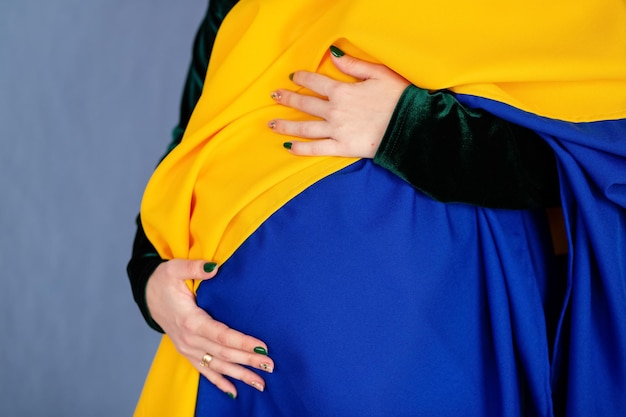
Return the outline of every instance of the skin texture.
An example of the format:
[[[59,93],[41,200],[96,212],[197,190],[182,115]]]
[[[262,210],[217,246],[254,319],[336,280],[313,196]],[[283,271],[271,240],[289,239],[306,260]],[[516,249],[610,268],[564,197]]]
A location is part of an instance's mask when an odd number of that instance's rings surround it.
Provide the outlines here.
[[[275,90],[271,95],[277,103],[294,108],[320,119],[315,121],[293,121],[278,119],[268,121],[268,126],[277,133],[298,138],[316,139],[312,141],[293,141],[290,151],[295,155],[306,156],[323,155],[351,157],[373,158],[383,137],[397,103],[404,90],[411,83],[383,65],[369,63],[347,55],[341,57],[331,56],[332,60],[339,70],[359,80],[353,83],[340,82],[319,74],[303,71],[294,72],[292,81],[297,85],[308,89],[324,97],[323,98],[302,94],[286,89]]]
[[[265,388],[265,381],[257,374],[243,365],[269,372],[273,372],[274,364],[270,357],[259,353],[255,353],[255,349],[262,348],[267,352],[267,345],[260,340],[232,329],[222,323],[212,319],[210,315],[198,307],[194,296],[185,283],[190,278],[202,280],[214,278],[218,271],[217,267],[211,272],[204,272],[205,261],[175,259],[160,264],[152,275],[146,287],[146,299],[154,320],[161,326],[171,339],[179,352],[188,359],[197,370],[220,389],[234,398],[237,394],[235,387],[224,375],[240,380],[261,391]],[[206,366],[201,366],[201,359],[207,352],[214,357]]]
[[[316,139],[312,141],[294,141],[289,152],[299,156],[326,155],[371,158],[375,155],[400,96],[409,82],[384,66],[365,62],[346,55],[341,57],[331,56],[332,60],[341,71],[356,78],[358,82],[341,82],[312,72],[296,71],[293,75],[293,82],[324,97],[318,98],[281,88],[270,94],[282,105],[294,108],[321,119],[316,121],[301,122],[277,119],[269,122],[268,126],[278,134],[288,135],[290,139]],[[211,272],[204,272],[205,261],[175,259],[160,264],[149,279],[146,289],[146,301],[152,317],[172,340],[178,351],[188,359],[197,370],[222,391],[234,397],[237,393],[234,385],[228,378],[240,380],[261,391],[265,389],[265,382],[260,374],[244,366],[271,373],[275,365],[270,357],[255,352],[255,348],[269,349],[263,341],[230,328],[225,324],[212,319],[206,312],[198,307],[194,296],[185,283],[187,279],[211,279],[217,276],[218,267]],[[207,353],[213,356],[207,367],[201,365],[201,358]]]

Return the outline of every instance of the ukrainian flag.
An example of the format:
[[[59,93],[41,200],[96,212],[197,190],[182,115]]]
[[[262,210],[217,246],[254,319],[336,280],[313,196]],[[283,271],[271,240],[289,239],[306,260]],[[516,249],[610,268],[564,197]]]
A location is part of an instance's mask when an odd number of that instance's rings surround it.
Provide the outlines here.
[[[255,234],[267,230],[286,213],[302,202],[302,211],[319,200],[310,193],[333,193],[325,185],[355,171],[380,178],[371,188],[381,195],[393,188],[390,198],[414,208],[416,204],[435,222],[442,214],[438,244],[447,251],[455,244],[450,237],[481,235],[479,256],[494,257],[494,265],[472,266],[490,271],[501,270],[501,281],[488,283],[489,293],[534,294],[536,304],[510,299],[505,307],[487,303],[494,314],[506,311],[505,321],[493,319],[491,332],[499,328],[502,338],[493,343],[498,357],[496,381],[504,381],[491,394],[502,399],[494,411],[486,403],[477,403],[481,414],[510,415],[553,415],[553,409],[568,416],[613,415],[626,408],[626,190],[626,3],[622,0],[540,1],[424,2],[420,1],[370,2],[351,0],[305,0],[293,3],[275,0],[243,0],[230,12],[220,29],[208,70],[204,90],[180,145],[160,164],[146,188],[141,213],[147,235],[164,258],[208,259],[231,265],[244,253],[254,256],[248,245],[255,245]],[[336,45],[350,55],[386,65],[423,89],[451,89],[465,105],[486,110],[502,118],[534,130],[552,146],[557,158],[569,246],[568,277],[562,288],[565,294],[554,348],[545,343],[540,289],[518,285],[528,271],[508,271],[506,264],[517,262],[510,254],[518,253],[507,225],[535,220],[502,211],[439,204],[415,196],[366,161],[332,157],[298,158],[281,149],[284,139],[265,128],[266,121],[275,118],[303,118],[296,111],[275,105],[268,92],[287,85],[287,75],[302,68],[346,80],[329,62],[328,46]],[[165,335],[145,384],[136,416],[194,416],[198,391],[198,373],[176,351]],[[276,415],[277,410],[289,409],[288,400],[278,409],[267,408],[243,394],[236,401],[245,402],[260,415]],[[450,226],[449,219],[473,219],[476,224],[463,230]],[[508,382],[528,378],[529,393],[521,394]],[[221,270],[219,279],[227,285],[228,267]],[[223,320],[241,331],[234,316]],[[262,328],[249,330],[266,341]],[[346,250],[347,244],[333,243],[335,250]],[[409,225],[389,224],[400,232]],[[309,236],[311,244],[324,236]],[[420,317],[428,312],[409,310]],[[484,335],[484,328],[471,335]],[[348,181],[342,187],[357,187]],[[214,398],[217,411],[221,400]]]

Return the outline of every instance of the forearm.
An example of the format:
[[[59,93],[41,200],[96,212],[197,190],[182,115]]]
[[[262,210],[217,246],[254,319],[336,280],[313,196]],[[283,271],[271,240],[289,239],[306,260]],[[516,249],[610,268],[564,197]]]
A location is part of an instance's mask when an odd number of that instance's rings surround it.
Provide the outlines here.
[[[444,91],[432,93],[411,85],[404,92],[397,106],[373,162],[388,169],[431,197],[442,202],[459,202],[494,208],[525,209],[559,205],[558,180],[555,160],[551,149],[540,137],[530,130],[515,125],[483,111],[467,109],[458,102],[452,93]]]

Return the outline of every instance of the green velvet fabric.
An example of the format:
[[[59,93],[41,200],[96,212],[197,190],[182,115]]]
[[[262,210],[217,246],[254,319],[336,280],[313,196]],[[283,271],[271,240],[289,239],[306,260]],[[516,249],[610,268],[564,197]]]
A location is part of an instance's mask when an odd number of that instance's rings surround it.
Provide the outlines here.
[[[209,59],[218,29],[227,13],[238,0],[211,0],[206,14],[196,34],[193,45],[191,64],[187,74],[180,106],[179,122],[172,132],[172,138],[164,157],[180,143],[194,108],[201,95]],[[133,246],[132,256],[127,265],[127,271],[134,299],[148,325],[156,331],[163,333],[162,328],[152,319],[147,305],[145,292],[147,283],[154,270],[165,260],[161,259],[156,250],[146,236],[139,215],[137,221],[137,230]]]
[[[161,258],[145,234],[139,216],[137,218],[137,231],[135,236],[131,258],[127,265],[127,272],[131,286],[133,297],[139,308],[147,324],[153,329],[163,334],[162,329],[151,316],[146,301],[146,288],[148,280],[158,266],[166,260]]]
[[[559,205],[558,179],[555,159],[549,146],[532,131],[502,120],[484,111],[467,109],[460,104],[452,93],[445,91],[432,92],[410,85],[402,95],[373,162],[391,171],[436,200],[444,202],[459,202],[493,208],[528,209]]]
[[[168,153],[179,144],[181,140],[194,108],[201,94],[210,56],[218,29],[226,15],[232,8],[236,4],[238,0],[214,0],[209,2],[207,12],[195,36],[192,53],[192,58],[185,82],[180,106],[179,121],[172,134],[172,140],[168,148]]]

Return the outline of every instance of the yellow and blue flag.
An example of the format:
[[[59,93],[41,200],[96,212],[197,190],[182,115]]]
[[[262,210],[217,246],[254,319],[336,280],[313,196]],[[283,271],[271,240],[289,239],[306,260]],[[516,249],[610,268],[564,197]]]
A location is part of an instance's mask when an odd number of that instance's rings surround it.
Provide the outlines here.
[[[626,2],[617,0],[495,2],[369,2],[354,0],[309,0],[287,3],[276,0],[242,0],[227,17],[218,34],[203,92],[181,143],[160,165],[146,188],[141,215],[147,235],[164,258],[211,259],[223,264],[219,277],[198,287],[198,302],[219,320],[266,341],[277,366],[265,393],[253,393],[241,386],[236,402],[209,386],[164,336],[137,408],[137,416],[200,416],[206,408],[229,415],[400,415],[414,409],[423,413],[462,412],[467,407],[490,415],[554,415],[555,411],[569,416],[612,415],[626,408],[626,241]],[[546,245],[537,213],[486,209],[432,201],[369,161],[331,157],[301,158],[283,151],[283,139],[264,127],[267,119],[307,117],[273,102],[268,92],[285,85],[289,73],[302,68],[346,80],[331,64],[327,50],[332,43],[355,57],[385,64],[421,88],[451,90],[465,106],[480,108],[537,132],[553,147],[557,158],[569,245],[567,282],[555,282],[543,257]],[[563,303],[553,346],[546,334],[546,294],[555,288],[562,292]],[[281,360],[293,368],[280,370]]]

